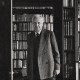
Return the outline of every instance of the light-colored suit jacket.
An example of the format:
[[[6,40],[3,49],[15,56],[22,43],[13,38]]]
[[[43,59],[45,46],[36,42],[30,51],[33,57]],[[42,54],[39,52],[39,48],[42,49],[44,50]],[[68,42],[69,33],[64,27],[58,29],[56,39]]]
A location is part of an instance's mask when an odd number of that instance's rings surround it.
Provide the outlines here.
[[[49,78],[53,76],[53,72],[56,70],[60,70],[60,56],[56,40],[54,33],[54,32],[46,30],[42,30],[41,35],[39,47],[38,56],[38,64],[39,70],[40,78],[43,79]],[[28,35],[28,48],[27,63],[27,75],[29,80],[33,80],[33,57],[34,45],[35,47],[34,42],[34,37],[36,36],[32,35],[35,33],[33,31],[32,33]]]

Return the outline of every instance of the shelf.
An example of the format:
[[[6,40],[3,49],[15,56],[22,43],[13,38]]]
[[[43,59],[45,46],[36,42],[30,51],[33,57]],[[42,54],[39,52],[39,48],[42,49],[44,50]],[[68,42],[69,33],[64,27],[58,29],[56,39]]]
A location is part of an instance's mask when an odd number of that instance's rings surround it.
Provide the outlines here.
[[[53,10],[47,9],[43,9],[45,10],[41,9],[32,10],[34,9],[30,10],[32,9],[13,9],[13,14],[21,14],[25,13],[30,14],[52,14],[53,12]]]
[[[32,31],[12,31],[15,32],[34,32]]]
[[[27,51],[27,49],[13,49],[13,51]]]
[[[12,40],[15,41],[19,41],[26,42],[28,40]]]
[[[64,35],[64,38],[74,38],[76,36],[72,35]]]
[[[64,52],[69,52],[75,54],[73,52],[75,51],[73,50],[64,50]]]
[[[63,7],[63,9],[66,9],[75,10],[75,7]]]
[[[80,31],[77,32],[80,34]]]
[[[13,73],[20,73],[18,72],[24,68],[24,67],[20,68],[12,68],[17,71]]]
[[[74,21],[75,17],[73,19],[73,17],[69,19],[64,19],[63,18],[64,22],[69,21]]]
[[[26,58],[24,59],[16,58],[18,59],[12,59],[15,60],[23,60],[21,61],[26,60]]]
[[[80,21],[80,18],[78,18],[78,21]]]
[[[15,22],[16,24],[21,23],[31,23],[31,21],[13,21],[13,25]]]

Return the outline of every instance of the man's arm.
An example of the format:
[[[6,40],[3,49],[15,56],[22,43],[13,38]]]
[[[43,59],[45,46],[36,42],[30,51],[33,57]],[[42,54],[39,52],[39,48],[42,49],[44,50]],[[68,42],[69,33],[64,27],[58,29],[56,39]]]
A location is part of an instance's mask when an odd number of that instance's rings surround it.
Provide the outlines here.
[[[55,64],[54,65],[54,73],[58,75],[60,72],[60,56],[57,43],[56,38],[54,32],[51,32],[51,41],[52,49],[54,56],[53,54]]]

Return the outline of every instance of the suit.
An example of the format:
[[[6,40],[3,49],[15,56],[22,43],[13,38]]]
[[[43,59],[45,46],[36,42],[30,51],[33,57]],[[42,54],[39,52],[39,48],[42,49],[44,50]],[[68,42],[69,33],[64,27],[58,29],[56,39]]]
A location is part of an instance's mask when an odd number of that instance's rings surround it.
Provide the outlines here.
[[[47,30],[42,30],[41,35],[39,46],[38,55],[38,65],[40,77],[41,80],[44,79],[49,78],[53,76],[53,72],[56,70],[60,70],[60,56],[56,40],[54,33],[54,32]],[[36,36],[32,35],[35,33],[33,32],[29,34],[28,37],[28,48],[27,63],[27,75],[29,80],[33,80],[33,59],[34,45],[34,37]]]

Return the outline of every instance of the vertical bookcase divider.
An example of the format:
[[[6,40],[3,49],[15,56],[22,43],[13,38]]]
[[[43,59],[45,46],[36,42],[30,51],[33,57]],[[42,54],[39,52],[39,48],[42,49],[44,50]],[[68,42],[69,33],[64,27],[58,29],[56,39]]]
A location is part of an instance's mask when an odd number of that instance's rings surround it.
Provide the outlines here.
[[[75,35],[76,37],[76,31],[75,33],[76,27],[76,21],[75,16],[76,18],[76,11],[75,13],[76,7],[76,2],[75,4],[76,0],[63,0],[63,8],[62,6],[63,10],[62,8],[63,14],[63,20],[62,18],[63,30],[64,30],[63,33],[64,31],[63,38],[64,39],[63,46],[64,44],[63,51],[63,69],[64,67],[63,72],[63,79],[66,80],[75,80],[75,61],[76,47],[75,48],[76,44],[75,37],[76,39]]]

